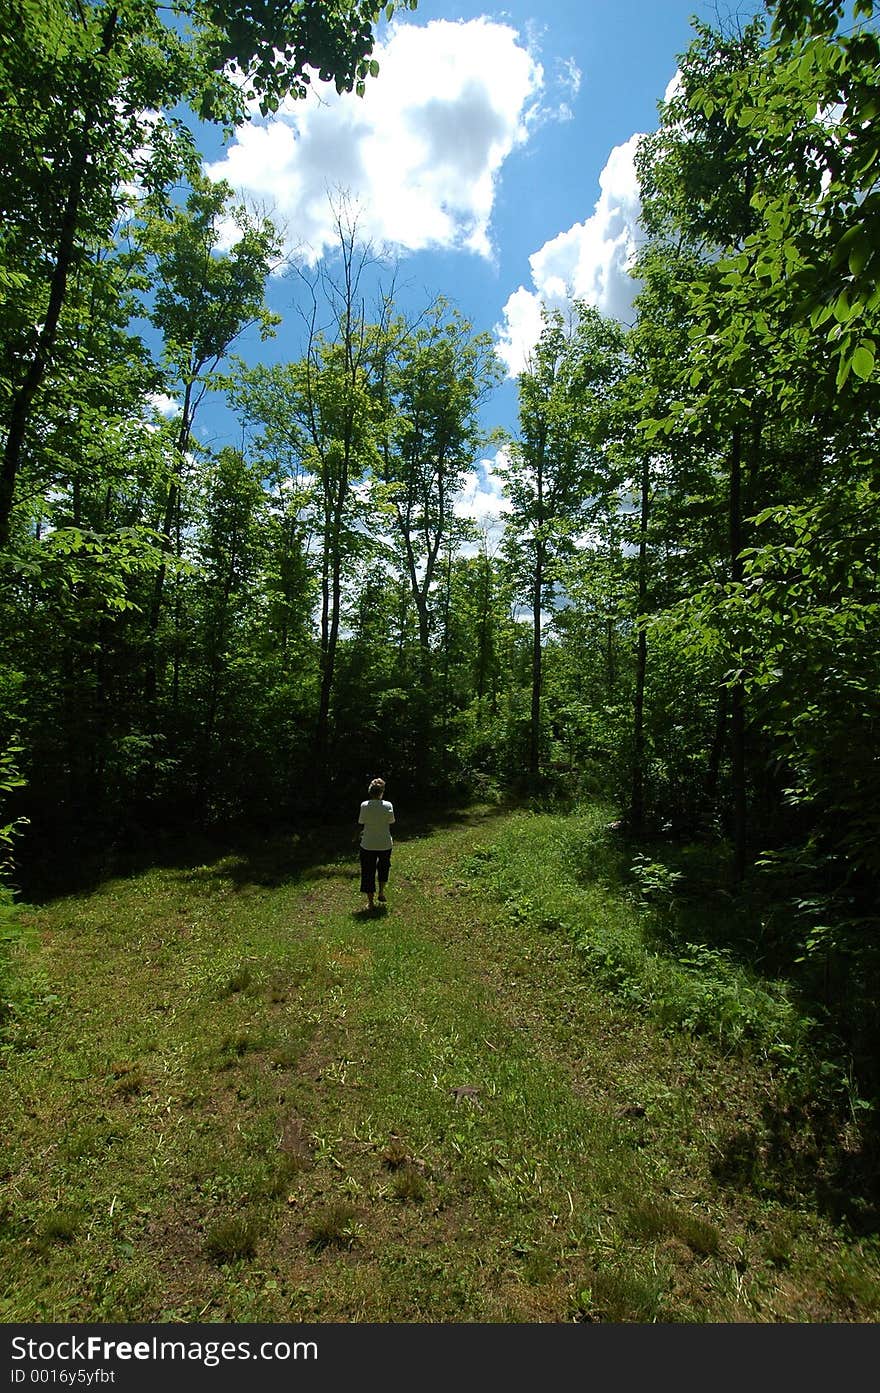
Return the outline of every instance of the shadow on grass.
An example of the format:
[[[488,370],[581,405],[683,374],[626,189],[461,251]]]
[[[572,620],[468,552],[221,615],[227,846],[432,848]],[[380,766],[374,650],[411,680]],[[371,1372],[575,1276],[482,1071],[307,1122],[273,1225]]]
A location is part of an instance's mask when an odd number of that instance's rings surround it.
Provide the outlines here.
[[[720,951],[743,964],[758,977],[772,978],[789,972],[792,966],[792,914],[790,908],[753,874],[741,885],[735,885],[729,845],[722,842],[630,841],[623,835],[617,845],[620,858],[618,870],[622,884],[634,891],[638,877],[629,869],[638,856],[647,858],[666,880],[667,894],[657,875],[646,887],[646,905],[655,911],[649,932],[659,947],[673,952],[695,942]]]
[[[713,1166],[714,1177],[721,1185],[763,1195],[789,1207],[805,1196],[836,1225],[845,1224],[856,1237],[874,1236],[880,1232],[880,1139],[875,1119],[863,1125],[857,1146],[834,1131],[833,1116],[768,1103],[753,1124],[728,1135]]]
[[[741,885],[735,885],[726,844],[630,840],[623,833],[611,840],[601,873],[619,892],[642,893],[646,910],[643,923],[646,946],[674,960],[688,957],[694,943],[715,951],[756,981],[786,982],[791,1002],[811,1022],[811,1059],[799,1060],[781,1095],[747,1126],[727,1138],[713,1171],[721,1184],[761,1192],[783,1204],[806,1194],[821,1212],[860,1235],[880,1234],[880,1030],[870,1014],[878,994],[870,979],[845,978],[839,963],[837,979],[802,961],[803,926],[794,909],[795,887],[751,873]],[[633,862],[644,857],[641,878]],[[598,878],[592,865],[586,878]]]
[[[309,877],[339,875],[349,864],[354,875],[359,860],[354,818],[346,823],[290,821],[266,829],[247,824],[213,829],[182,828],[107,848],[74,858],[55,853],[39,858],[35,855],[19,880],[23,902],[36,905],[74,894],[89,893],[108,880],[132,878],[154,869],[179,871],[187,882],[219,886],[275,888]],[[458,826],[476,825],[503,815],[509,808],[499,805],[482,804],[471,806],[423,806],[399,817],[395,840],[398,845]]]
[[[374,921],[387,916],[389,912],[389,906],[385,904],[375,906],[372,910],[365,906],[351,912],[351,918],[359,922],[370,921]]]

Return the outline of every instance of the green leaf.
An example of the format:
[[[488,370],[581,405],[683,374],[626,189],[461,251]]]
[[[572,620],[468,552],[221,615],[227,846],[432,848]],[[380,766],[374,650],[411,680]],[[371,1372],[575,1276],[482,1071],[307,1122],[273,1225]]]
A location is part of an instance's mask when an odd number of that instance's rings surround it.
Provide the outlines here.
[[[850,252],[848,259],[849,270],[853,276],[859,276],[864,269],[870,254],[870,248],[867,238],[862,237],[854,246]]]
[[[833,311],[834,315],[838,322],[842,324],[847,322],[853,316],[856,311],[856,307],[851,304],[849,298],[848,293],[845,289],[837,298],[834,304]]]
[[[874,347],[867,341],[861,341],[852,355],[852,370],[861,380],[867,380],[871,375],[874,369],[875,357]]]

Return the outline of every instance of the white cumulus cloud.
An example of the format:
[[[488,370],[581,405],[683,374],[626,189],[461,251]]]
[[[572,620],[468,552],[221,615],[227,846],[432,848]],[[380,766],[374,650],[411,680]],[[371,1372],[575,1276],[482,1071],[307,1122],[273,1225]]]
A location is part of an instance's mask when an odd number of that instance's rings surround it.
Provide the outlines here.
[[[681,71],[677,69],[664,91],[663,102],[667,104],[676,98],[682,90],[682,80]]]
[[[167,418],[176,415],[180,410],[180,404],[176,399],[164,393],[150,393],[147,398],[148,405],[157,413]]]
[[[639,244],[640,193],[634,162],[640,135],[635,133],[628,141],[613,148],[599,177],[600,195],[591,216],[548,241],[529,258],[533,289],[521,285],[508,299],[502,311],[503,320],[496,328],[499,354],[506,363],[510,377],[521,373],[540,334],[542,306],[565,310],[576,297],[623,321],[629,321],[638,284],[628,272]]]
[[[381,70],[378,78],[368,82],[365,98],[338,94],[323,84],[304,101],[288,101],[271,120],[256,119],[241,129],[223,159],[207,166],[210,177],[226,179],[238,193],[267,205],[285,229],[291,247],[312,264],[336,243],[332,198],[343,190],[358,210],[358,234],[376,243],[410,251],[428,248],[467,249],[487,257],[492,254],[491,221],[497,176],[506,157],[526,140],[539,113],[544,81],[543,68],[510,25],[483,18],[466,21],[433,20],[424,25],[394,23],[374,51]]]
[[[502,449],[492,457],[479,460],[475,468],[468,476],[454,504],[455,515],[473,522],[490,545],[497,545],[502,534],[505,515],[511,511],[511,504],[504,492],[502,479],[498,470],[508,462]],[[479,548],[476,544],[471,543],[464,548],[466,555],[475,555]]]

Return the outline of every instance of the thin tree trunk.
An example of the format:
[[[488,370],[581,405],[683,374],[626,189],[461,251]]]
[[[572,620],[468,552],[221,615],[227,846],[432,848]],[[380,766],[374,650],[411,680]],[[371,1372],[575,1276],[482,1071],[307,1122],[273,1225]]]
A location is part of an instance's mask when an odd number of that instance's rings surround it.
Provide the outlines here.
[[[442,708],[443,712],[442,721],[444,747],[447,738],[449,706],[450,646],[450,631],[449,627],[451,604],[451,590],[452,550],[450,545],[447,556],[446,578],[444,599],[443,628],[444,660],[442,694]]]
[[[339,532],[340,525],[337,519],[332,543],[332,551],[328,582],[327,608],[322,617],[322,627],[326,636],[322,655],[320,696],[316,732],[316,752],[320,770],[325,771],[329,741],[329,716],[331,696],[335,673],[335,660],[340,620],[341,582],[341,565]]]
[[[539,774],[540,758],[540,735],[542,679],[541,615],[545,575],[546,543],[541,532],[545,521],[544,504],[544,469],[546,445],[546,421],[541,427],[536,470],[536,518],[538,529],[536,540],[533,606],[532,686],[531,701],[529,772],[534,779]]]
[[[158,688],[158,667],[157,638],[167,571],[167,562],[163,559],[156,574],[148,619],[147,666],[144,690],[149,705],[155,700]],[[180,512],[182,499],[180,482],[173,478],[169,483],[165,509],[160,531],[165,542],[166,554],[171,548],[172,538],[175,538],[175,550],[179,556],[180,546]],[[181,422],[176,448],[182,475],[186,451],[189,445],[192,422],[191,407],[193,383],[188,381],[185,388]]]
[[[172,717],[174,728],[177,729],[179,712],[180,696],[182,608],[182,598],[181,577],[178,570],[174,579],[174,621],[173,644],[172,707]],[[178,489],[176,504],[175,531],[175,555],[179,561],[182,551],[182,528],[181,511],[182,499]]]
[[[647,564],[647,542],[649,511],[649,460],[646,455],[642,462],[640,505],[637,618],[639,625],[637,644],[634,707],[632,779],[629,822],[632,832],[638,836],[644,828],[645,752],[644,704],[647,658],[647,636],[644,624],[648,603]]]
[[[482,722],[482,710],[486,687],[488,664],[489,618],[490,596],[490,571],[488,557],[484,554],[481,559],[480,615],[476,679],[478,707],[478,722]]]
[[[202,750],[198,783],[198,803],[202,813],[210,773],[212,748],[219,705],[221,680],[225,671],[224,655],[227,645],[227,634],[232,587],[237,559],[238,533],[237,527],[233,524],[230,546],[230,554],[224,582],[218,619],[210,660],[210,678],[208,698],[202,741]]]
[[[529,772],[532,777],[538,776],[540,763],[540,738],[542,675],[541,610],[544,575],[543,545],[539,543],[537,548],[534,583],[533,602],[532,688],[531,701],[529,759]]]
[[[731,689],[730,714],[733,818],[733,869],[735,881],[740,882],[745,874],[746,861],[747,811],[745,745],[745,690],[741,680],[736,680]],[[743,578],[742,547],[742,430],[738,425],[734,428],[731,445],[730,470],[729,526],[732,584],[738,585]]]
[[[727,687],[719,692],[714,735],[708,758],[704,787],[706,799],[710,806],[714,803],[717,795],[722,753],[724,749],[727,729],[729,696]]]
[[[53,354],[72,261],[82,195],[82,188],[87,162],[87,139],[90,127],[88,123],[83,130],[73,164],[61,222],[45,317],[34,354],[18,389],[13,394],[0,474],[0,549],[8,545],[15,487],[34,399],[45,377]]]
[[[15,487],[35,397],[46,376],[54,351],[72,263],[83,194],[83,186],[89,158],[89,140],[97,113],[98,96],[94,96],[86,107],[79,137],[75,142],[59,231],[46,311],[34,354],[17,391],[13,393],[9,414],[9,422],[0,471],[0,550],[8,546]],[[104,23],[101,54],[105,58],[115,46],[119,14],[111,9]]]
[[[609,700],[613,697],[617,674],[615,655],[615,630],[613,617],[609,615],[606,624],[606,679],[607,689]]]

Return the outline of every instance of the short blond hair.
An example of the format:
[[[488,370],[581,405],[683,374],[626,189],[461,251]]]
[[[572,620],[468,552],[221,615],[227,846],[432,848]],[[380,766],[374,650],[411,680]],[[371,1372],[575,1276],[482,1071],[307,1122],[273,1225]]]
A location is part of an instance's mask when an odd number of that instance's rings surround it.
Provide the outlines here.
[[[385,781],[381,778],[374,778],[369,785],[368,790],[369,797],[382,797],[385,787]]]

